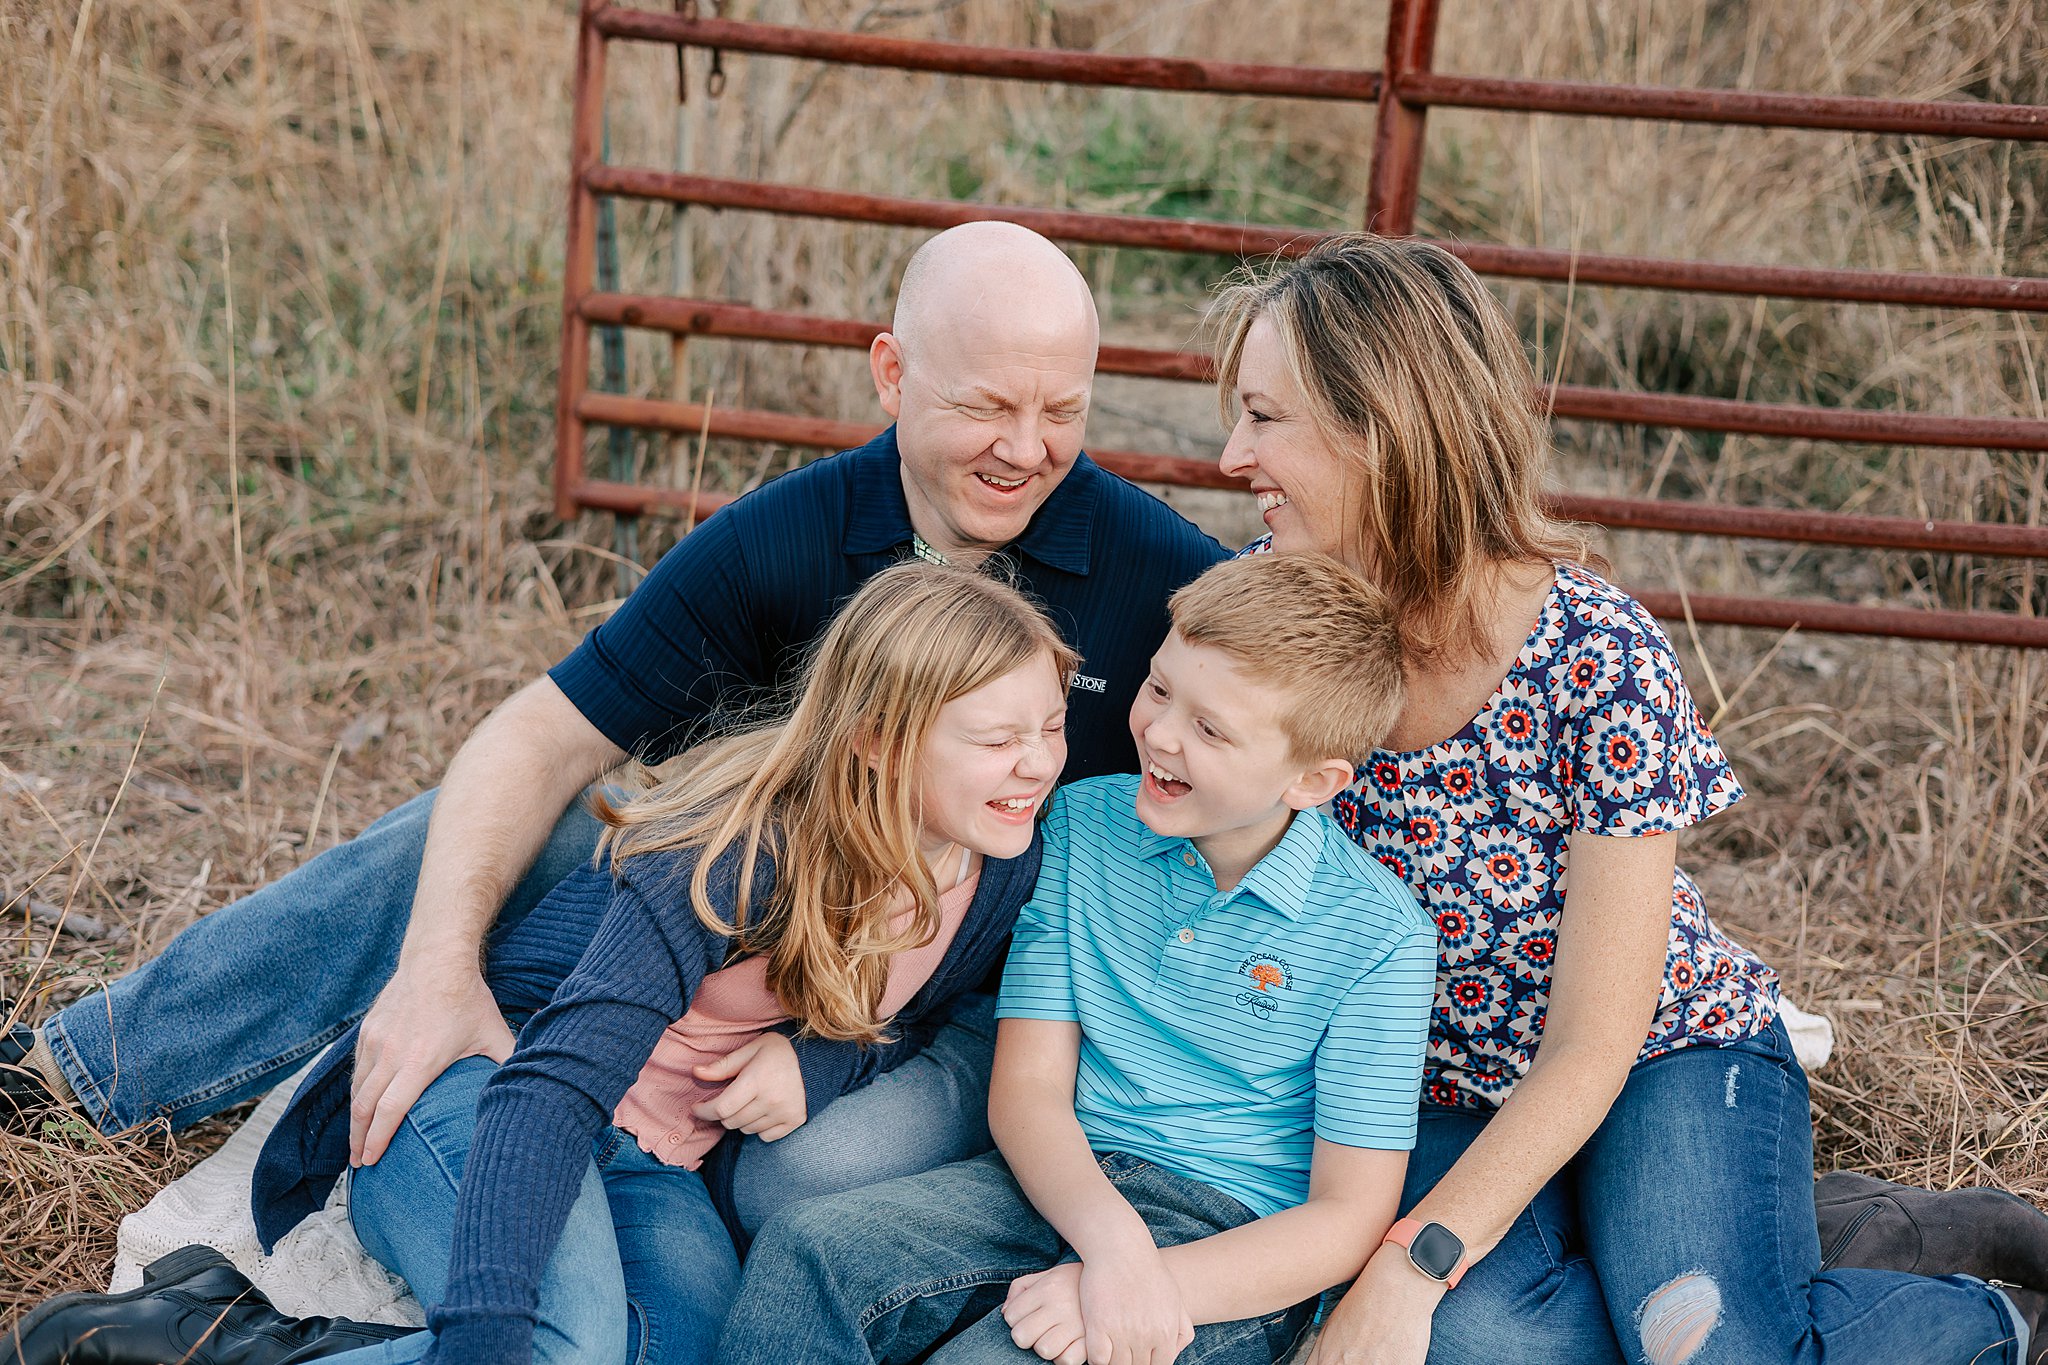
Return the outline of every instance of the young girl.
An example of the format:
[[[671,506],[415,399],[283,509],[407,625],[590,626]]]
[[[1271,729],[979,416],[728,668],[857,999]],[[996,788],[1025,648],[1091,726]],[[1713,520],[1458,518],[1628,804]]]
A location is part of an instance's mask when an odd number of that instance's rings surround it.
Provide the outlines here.
[[[688,771],[620,807],[605,806],[601,864],[565,881],[493,952],[490,974],[503,1002],[544,969],[550,945],[598,915],[595,937],[500,1067],[475,1057],[452,1066],[415,1105],[381,1160],[353,1174],[351,1213],[364,1244],[430,1304],[429,1331],[330,1358],[352,1362],[687,1362],[708,1360],[737,1279],[737,1255],[699,1163],[729,1128],[775,1138],[902,1055],[996,964],[1036,875],[1036,822],[1063,764],[1065,692],[1077,660],[1044,616],[1011,587],[977,574],[912,561],[874,576],[822,637],[787,720],[693,750]],[[345,1066],[306,1084],[266,1150],[257,1179],[259,1224],[271,1239],[326,1194],[313,1154],[347,1138]],[[807,1048],[801,1078],[783,1027],[840,1046]]]
[[[432,1340],[410,1338],[348,1359],[457,1361],[707,1359],[737,1278],[737,1257],[697,1166],[728,1126],[776,1138],[803,1118],[802,1090],[791,1113],[768,1093],[731,1094],[789,1045],[766,1030],[786,1019],[808,1034],[873,1048],[942,1008],[994,964],[1032,880],[1026,867],[984,868],[983,858],[1025,862],[1040,810],[1064,762],[1064,692],[1076,660],[1047,621],[1009,587],[970,573],[911,563],[876,576],[827,631],[786,723],[702,747],[687,774],[605,815],[609,870],[603,924],[573,973],[525,1030],[513,1058],[482,1084],[449,1247],[415,1235],[425,1202],[448,1198],[432,1111],[408,1122],[427,1162],[393,1151],[357,1176],[355,1216],[366,1243],[416,1286],[433,1284]],[[458,1129],[489,1065],[471,1062],[435,1085],[455,1091]],[[721,1057],[764,1047],[718,1101],[698,1076],[731,1074]]]

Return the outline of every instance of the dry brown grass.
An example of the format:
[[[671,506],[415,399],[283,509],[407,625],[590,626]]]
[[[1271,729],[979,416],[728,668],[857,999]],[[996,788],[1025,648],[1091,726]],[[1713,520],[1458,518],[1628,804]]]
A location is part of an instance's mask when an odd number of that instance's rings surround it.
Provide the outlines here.
[[[606,520],[559,529],[546,514],[571,18],[562,0],[424,6],[377,0],[0,1],[0,725],[0,982],[32,1018],[135,962],[193,917],[286,870],[434,780],[468,726],[600,616],[614,584]],[[1989,1181],[2047,1197],[2048,716],[2040,661],[2008,653],[1679,629],[1694,683],[1753,794],[1687,846],[1717,913],[1781,967],[1798,1000],[1835,1016],[1844,1055],[1814,1085],[1822,1159],[1936,1183]],[[2048,275],[2048,159],[2035,147],[1442,113],[1433,120],[1424,226],[1439,233],[1720,259]],[[726,58],[730,89],[693,133],[697,165],[821,184],[1331,226],[1358,221],[1370,114],[1285,103],[1063,91]],[[1450,0],[1439,52],[1445,70],[2048,103],[2048,12],[2039,1],[1832,0],[1817,7]],[[1525,287],[1507,291],[1549,374],[1710,394],[2041,417],[2048,332],[2036,318]],[[2043,458],[1721,439],[1583,425],[1558,432],[1568,481],[1589,488],[2039,523]],[[967,0],[914,13],[838,0],[760,0],[760,17],[953,37],[1274,60],[1377,64],[1374,7]],[[103,1275],[114,1223],[210,1138],[102,1140],[60,1125],[33,1141],[0,1137],[0,1311]],[[1957,563],[1624,538],[1612,548],[1629,581],[2039,609],[2044,579],[1996,561]],[[854,317],[879,315],[910,234],[721,215],[695,223],[699,290]],[[687,382],[721,401],[854,416],[868,410],[855,357],[700,345]],[[1220,264],[1084,252],[1118,339],[1182,341]],[[1137,381],[1108,381],[1091,434],[1098,443],[1215,449],[1207,396]],[[673,69],[658,52],[621,51],[612,114],[617,159],[669,163]],[[626,281],[658,287],[669,279],[667,217],[631,207],[620,212]],[[94,917],[132,940],[57,937],[24,915],[27,900]],[[719,449],[707,481],[734,487],[792,455]],[[632,387],[670,391],[667,343],[633,338]],[[1245,534],[1243,515],[1205,506],[1222,534]]]

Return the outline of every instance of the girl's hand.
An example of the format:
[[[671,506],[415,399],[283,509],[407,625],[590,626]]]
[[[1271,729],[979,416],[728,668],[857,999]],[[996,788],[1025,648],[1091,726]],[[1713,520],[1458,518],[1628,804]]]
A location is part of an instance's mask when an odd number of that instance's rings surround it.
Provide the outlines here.
[[[1002,1313],[1016,1345],[1058,1365],[1084,1365],[1086,1358],[1085,1325],[1080,1306],[1081,1264],[1069,1261],[1044,1272],[1023,1276],[1012,1282]]]
[[[1415,1270],[1400,1247],[1382,1245],[1327,1320],[1303,1365],[1424,1365],[1430,1342],[1432,1313],[1446,1291],[1444,1286]]]
[[[1089,1365],[1169,1365],[1193,1340],[1194,1329],[1177,1284],[1156,1247],[1148,1246],[1132,1255],[1100,1258],[1082,1263],[1079,1279],[1079,1298],[1085,1329],[1085,1358]]]
[[[717,1121],[727,1128],[758,1136],[764,1142],[773,1142],[800,1127],[807,1119],[807,1107],[800,1065],[791,1043],[780,1033],[766,1032],[718,1061],[694,1067],[696,1079],[709,1083],[726,1082],[721,1093],[692,1107],[697,1118]]]

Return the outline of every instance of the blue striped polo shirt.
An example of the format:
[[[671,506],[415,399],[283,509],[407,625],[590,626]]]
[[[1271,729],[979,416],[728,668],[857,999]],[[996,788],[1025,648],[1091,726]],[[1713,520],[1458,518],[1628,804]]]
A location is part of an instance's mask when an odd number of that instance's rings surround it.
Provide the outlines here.
[[[1135,816],[1136,775],[1090,779],[1061,788],[1045,823],[1044,855],[1035,894],[1017,920],[997,1016],[1079,1022],[1082,1031],[1075,1110],[1093,1149],[1125,1152],[1230,1194],[1261,1217],[1305,1201],[1314,1137],[1353,1147],[1412,1149],[1435,969],[1435,935],[1411,893],[1319,810],[1297,814],[1280,842],[1229,892],[1219,892],[1212,873],[1189,839],[1156,835]]]

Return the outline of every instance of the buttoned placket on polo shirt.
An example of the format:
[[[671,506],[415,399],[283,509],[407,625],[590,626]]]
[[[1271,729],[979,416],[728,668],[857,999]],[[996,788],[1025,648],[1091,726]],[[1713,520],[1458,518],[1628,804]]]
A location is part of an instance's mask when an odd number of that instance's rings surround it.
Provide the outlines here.
[[[1206,882],[1209,891],[1199,909],[1189,915],[1178,915],[1170,922],[1154,967],[1155,979],[1164,972],[1170,952],[1178,948],[1193,948],[1199,937],[1197,926],[1202,919],[1234,898],[1242,884],[1227,891],[1215,888],[1214,874],[1191,843],[1182,841],[1177,858],[1183,867]]]

